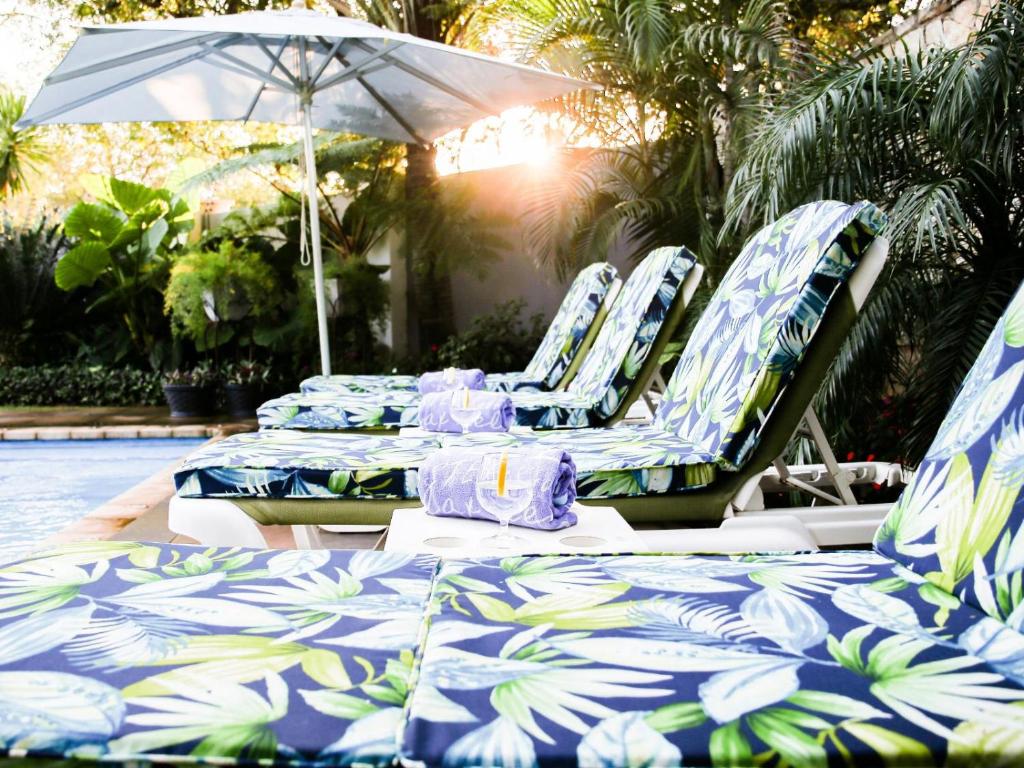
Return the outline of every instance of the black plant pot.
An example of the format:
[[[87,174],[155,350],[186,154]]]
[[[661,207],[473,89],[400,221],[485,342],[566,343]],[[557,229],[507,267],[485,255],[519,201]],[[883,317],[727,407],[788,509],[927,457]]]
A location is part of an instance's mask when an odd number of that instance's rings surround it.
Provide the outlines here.
[[[228,411],[231,416],[239,418],[254,418],[258,407],[263,402],[263,393],[261,388],[248,384],[229,383],[225,385],[225,392]]]
[[[216,406],[215,391],[212,387],[204,387],[187,384],[163,384],[163,390],[170,409],[172,418],[193,418],[214,415]]]

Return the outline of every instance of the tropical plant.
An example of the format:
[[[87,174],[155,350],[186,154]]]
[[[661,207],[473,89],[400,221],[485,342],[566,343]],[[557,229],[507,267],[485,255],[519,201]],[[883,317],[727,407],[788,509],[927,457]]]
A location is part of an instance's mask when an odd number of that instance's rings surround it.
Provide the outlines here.
[[[79,331],[84,318],[84,304],[61,294],[54,284],[53,275],[56,265],[68,246],[59,222],[44,214],[37,221],[26,225],[18,224],[6,216],[0,219],[0,364],[12,365],[21,362],[30,362],[44,356],[51,361],[72,355],[75,347],[73,334]]]
[[[794,54],[795,41],[785,25],[784,6],[772,0],[677,5],[667,0],[585,4],[569,0],[510,0],[503,5],[521,56],[537,63],[568,68],[572,75],[601,84],[605,89],[594,98],[570,97],[563,101],[568,116],[588,134],[599,139],[602,149],[582,151],[567,159],[563,181],[549,185],[532,202],[531,243],[541,257],[552,261],[562,273],[589,262],[604,259],[613,244],[625,238],[628,255],[637,258],[656,246],[683,242],[697,251],[715,279],[725,270],[730,249],[717,238],[724,216],[724,200],[743,142],[765,92],[774,89]]]
[[[55,283],[66,292],[99,284],[101,291],[88,308],[109,307],[115,309],[123,319],[136,354],[158,368],[169,335],[167,325],[161,313],[163,291],[174,255],[182,246],[194,223],[187,202],[166,189],[157,189],[111,177],[85,179],[85,185],[97,202],[80,202],[71,209],[64,220],[64,233],[76,243],[58,262],[55,272]]]
[[[513,300],[495,306],[492,312],[475,318],[470,327],[462,333],[451,337],[438,349],[437,355],[441,365],[468,368],[479,368],[485,371],[518,371],[524,369],[545,334],[543,315],[535,314],[524,320],[522,315],[526,302],[522,300]]]
[[[0,89],[0,200],[22,190],[25,186],[25,173],[29,170],[37,170],[46,157],[45,148],[37,128],[32,127],[19,129],[14,126],[25,112],[25,97]]]
[[[844,349],[820,398],[832,426],[846,429],[847,437],[873,419],[883,393],[904,390],[912,414],[901,446],[894,449],[914,460],[930,441],[966,373],[1024,273],[1024,13],[1016,3],[995,4],[975,36],[962,46],[885,57],[881,52],[866,60],[808,68],[785,93],[776,96],[749,137],[748,149],[729,193],[728,231],[740,231],[766,221],[798,203],[819,198],[870,199],[889,212],[891,246],[888,267]]]
[[[189,253],[175,261],[164,295],[164,312],[171,316],[174,332],[189,337],[201,353],[216,349],[237,336],[239,345],[253,347],[253,326],[276,305],[274,272],[257,253],[238,247],[229,240],[223,240],[217,250],[200,250]]]

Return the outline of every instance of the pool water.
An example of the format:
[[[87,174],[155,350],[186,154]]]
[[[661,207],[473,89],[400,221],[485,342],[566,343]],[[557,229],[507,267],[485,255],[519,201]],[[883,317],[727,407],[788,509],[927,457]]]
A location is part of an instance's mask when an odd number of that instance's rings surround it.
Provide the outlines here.
[[[34,549],[45,539],[135,485],[180,459],[206,440],[180,438],[158,439],[65,440],[13,441],[0,443],[0,561],[5,561]]]

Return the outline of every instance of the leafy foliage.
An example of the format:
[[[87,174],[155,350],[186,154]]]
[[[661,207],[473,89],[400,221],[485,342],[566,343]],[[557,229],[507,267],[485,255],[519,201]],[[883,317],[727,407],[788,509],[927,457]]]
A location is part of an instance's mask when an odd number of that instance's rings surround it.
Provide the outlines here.
[[[601,141],[602,149],[591,152],[567,170],[562,183],[553,185],[532,203],[537,217],[530,236],[533,247],[563,272],[605,257],[612,245],[624,240],[631,256],[638,258],[655,246],[684,242],[696,250],[715,277],[724,272],[729,247],[716,239],[724,214],[724,197],[745,138],[766,91],[773,88],[794,55],[794,39],[784,23],[784,6],[769,0],[678,5],[665,0],[633,0],[593,4],[567,0],[513,0],[505,5],[522,56],[546,65],[566,67],[577,77],[599,83],[605,89],[593,99],[575,95],[564,100],[567,113]]]
[[[201,352],[216,348],[233,338],[239,330],[248,333],[251,344],[252,326],[277,303],[273,271],[257,253],[236,247],[230,240],[223,240],[217,250],[201,250],[190,253],[177,260],[171,270],[170,277],[164,296],[164,311],[172,317],[174,330],[190,338]]]
[[[94,406],[158,405],[164,402],[159,373],[129,367],[110,367],[81,364],[32,366],[0,366],[0,402],[6,405],[33,406],[71,405]]]
[[[525,304],[524,300],[512,300],[496,306],[492,313],[475,318],[468,330],[447,340],[436,352],[441,365],[468,368],[479,368],[485,371],[520,371],[526,366],[544,334],[543,315],[534,314],[524,322],[522,315]]]
[[[989,333],[1024,274],[1024,175],[1024,15],[1017,4],[996,4],[972,41],[955,48],[809,68],[794,87],[775,99],[754,131],[730,192],[728,226],[731,233],[752,227],[799,203],[818,198],[871,199],[889,211],[892,222],[889,264],[820,398],[832,424],[852,430],[872,419],[881,392],[904,389],[913,414],[900,449],[913,460],[930,440]],[[900,340],[909,341],[909,351],[901,349]]]
[[[157,189],[114,178],[89,180],[89,190],[97,202],[80,202],[68,212],[64,222],[65,233],[75,244],[58,262],[55,271],[55,283],[66,292],[99,285],[99,297],[89,305],[90,310],[103,306],[113,308],[123,319],[136,354],[159,367],[161,353],[167,351],[159,345],[168,337],[166,324],[160,312],[161,296],[174,254],[181,249],[194,222],[187,203],[166,189]]]
[[[44,147],[37,128],[16,129],[15,125],[25,111],[25,98],[0,89],[0,200],[22,190],[25,186],[25,173],[29,170],[36,170],[45,159]]]

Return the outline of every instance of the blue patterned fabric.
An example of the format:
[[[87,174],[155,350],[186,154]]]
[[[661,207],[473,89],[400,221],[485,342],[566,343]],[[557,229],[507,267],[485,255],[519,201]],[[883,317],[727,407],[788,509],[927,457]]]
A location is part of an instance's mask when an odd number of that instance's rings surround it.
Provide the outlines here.
[[[413,687],[401,753],[404,764],[466,768],[481,766],[835,766],[1016,765],[1024,758],[1024,638],[888,560],[868,552],[782,556],[692,557],[679,556],[511,557],[501,560],[444,560],[433,591],[431,623]]]
[[[632,387],[685,277],[696,261],[685,248],[661,248],[653,251],[640,263],[623,286],[579,371],[565,392],[512,392],[517,412],[517,424],[537,428],[594,426],[606,422]],[[287,395],[266,402],[256,411],[261,429],[285,428],[318,430],[412,426],[418,423],[418,392],[394,391],[350,395],[323,391]]]
[[[908,487],[875,536],[875,549],[919,573],[943,589],[1019,631],[1024,623],[1024,593],[1021,582],[1024,563],[1024,392],[1024,288],[1020,288],[996,326],[962,386],[952,408]]]
[[[518,391],[545,391],[554,389],[560,382],[579,351],[608,292],[618,276],[615,266],[602,262],[585,267],[576,277],[559,307],[532,359],[523,372],[487,374],[486,388],[493,391],[509,392]],[[354,394],[409,390],[416,390],[418,377],[405,375],[322,375],[305,379],[300,386],[301,393],[326,392]]]
[[[362,435],[346,433],[311,433],[292,430],[269,430],[235,435],[207,445],[189,455],[174,475],[178,495],[187,498],[308,498],[419,499],[418,469],[421,462],[443,444],[440,438],[411,438],[394,435]],[[580,441],[575,440],[570,454],[577,466],[577,494],[590,499],[678,492],[706,485],[715,478],[716,468],[708,456],[649,426],[634,426],[611,430],[582,430]],[[504,435],[505,439],[473,441],[483,434],[444,438],[445,445],[521,446],[530,444],[563,447],[565,437],[555,432],[539,432],[528,435]]]
[[[317,434],[288,430],[271,430],[262,432],[238,434],[204,446],[189,455],[173,476],[180,497],[311,498],[348,498],[393,499],[417,497],[415,467],[438,447],[438,440],[352,434]]]
[[[829,303],[886,224],[886,216],[867,201],[849,205],[831,200],[801,206],[755,234],[733,262],[690,336],[656,416],[658,425],[713,454],[724,468],[740,468],[758,441],[763,424],[795,373]]]
[[[396,757],[397,738],[436,563],[435,558],[378,552],[271,551],[115,542],[89,542],[67,546],[0,567],[0,747],[5,755],[126,762],[137,761],[296,766],[392,765]]]

